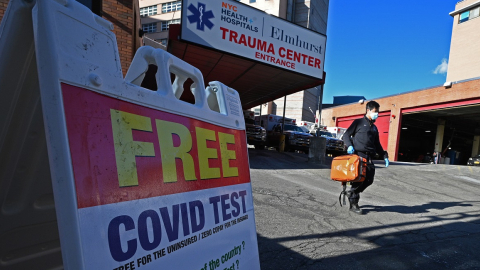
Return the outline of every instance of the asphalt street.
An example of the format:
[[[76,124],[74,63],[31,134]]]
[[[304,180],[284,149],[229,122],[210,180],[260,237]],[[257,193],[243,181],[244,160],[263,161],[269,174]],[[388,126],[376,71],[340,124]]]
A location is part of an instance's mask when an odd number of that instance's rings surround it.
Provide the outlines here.
[[[295,153],[281,153],[271,150],[257,150],[250,148],[249,152],[254,203],[261,265],[261,270],[276,269],[480,269],[480,167],[402,163],[393,162],[387,169],[380,160],[376,166],[375,182],[361,196],[360,205],[366,215],[358,215],[349,211],[348,206],[340,207],[338,197],[341,190],[341,184],[330,179],[330,166],[308,163],[306,155]]]

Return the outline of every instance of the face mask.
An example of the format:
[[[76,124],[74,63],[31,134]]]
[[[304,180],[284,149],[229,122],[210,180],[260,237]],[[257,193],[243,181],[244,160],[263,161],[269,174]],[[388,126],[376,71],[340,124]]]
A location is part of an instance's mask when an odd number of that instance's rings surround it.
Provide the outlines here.
[[[370,115],[370,116],[372,120],[376,120],[378,117],[378,113],[371,112]]]

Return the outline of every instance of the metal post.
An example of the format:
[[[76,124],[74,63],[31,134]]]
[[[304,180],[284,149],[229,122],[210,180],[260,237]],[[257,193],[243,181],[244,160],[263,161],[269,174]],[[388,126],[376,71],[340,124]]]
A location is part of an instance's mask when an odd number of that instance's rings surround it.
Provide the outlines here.
[[[320,128],[321,122],[321,114],[322,110],[323,96],[323,85],[324,84],[320,85],[319,95],[318,102],[318,125]],[[315,88],[318,90],[318,89],[316,86]]]
[[[284,100],[283,114],[282,125],[280,137],[280,140],[278,148],[279,152],[283,152],[285,149],[286,140],[284,132],[285,120],[286,102],[286,97],[285,95]]]
[[[284,98],[283,116],[282,123],[282,134],[284,130],[285,121],[285,117],[286,105],[286,95]]]

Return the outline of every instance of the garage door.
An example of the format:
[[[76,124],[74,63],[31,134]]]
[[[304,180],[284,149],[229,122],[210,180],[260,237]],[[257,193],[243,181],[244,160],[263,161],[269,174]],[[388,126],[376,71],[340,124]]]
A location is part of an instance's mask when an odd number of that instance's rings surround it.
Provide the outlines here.
[[[378,129],[379,133],[380,142],[385,151],[387,151],[388,145],[388,138],[390,119],[391,111],[386,111],[388,112],[383,112],[379,113],[379,116],[375,123]],[[365,115],[357,115],[355,116],[341,117],[337,119],[337,127],[348,128],[352,123],[355,119],[358,119],[363,117]]]

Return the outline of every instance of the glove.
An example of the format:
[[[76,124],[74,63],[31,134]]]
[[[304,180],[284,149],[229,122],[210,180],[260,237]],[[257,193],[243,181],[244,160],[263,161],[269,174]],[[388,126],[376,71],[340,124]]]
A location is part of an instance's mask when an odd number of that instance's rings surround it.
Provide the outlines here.
[[[385,163],[385,167],[388,167],[389,166],[389,162],[388,158],[386,158],[384,159]]]
[[[353,154],[354,153],[354,149],[353,146],[349,146],[347,150],[348,155],[349,154]]]

